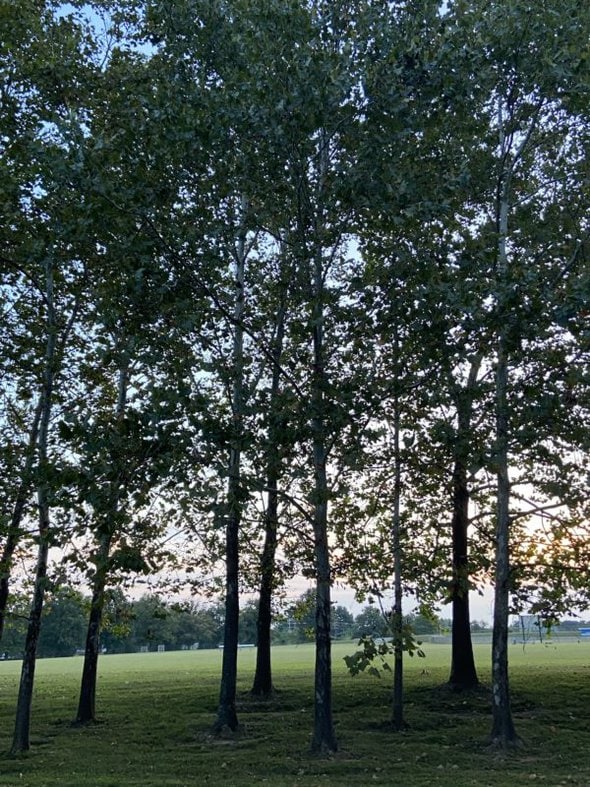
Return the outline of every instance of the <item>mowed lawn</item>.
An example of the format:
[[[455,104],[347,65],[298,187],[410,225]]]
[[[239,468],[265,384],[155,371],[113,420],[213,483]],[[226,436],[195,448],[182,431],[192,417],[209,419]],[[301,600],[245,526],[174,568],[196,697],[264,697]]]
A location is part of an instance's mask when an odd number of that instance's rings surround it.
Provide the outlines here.
[[[39,661],[32,722],[32,749],[24,758],[0,757],[0,785],[84,787],[91,785],[302,785],[439,785],[443,786],[544,784],[549,785],[590,785],[590,641],[571,644],[512,646],[510,653],[515,722],[525,744],[519,751],[507,754],[487,749],[485,741],[490,729],[490,698],[486,692],[473,696],[452,695],[442,687],[449,674],[449,646],[425,645],[427,659],[406,658],[407,713],[408,731],[401,734],[389,731],[390,679],[347,675],[342,657],[356,648],[353,642],[334,645],[334,715],[341,750],[331,758],[315,758],[308,753],[313,714],[313,646],[278,646],[273,650],[277,696],[270,701],[253,700],[248,693],[254,669],[255,650],[241,650],[238,706],[241,729],[236,737],[216,739],[209,734],[216,710],[221,651],[206,651],[103,656],[101,660],[98,704],[101,723],[84,729],[72,728],[82,661],[80,657]],[[0,752],[6,752],[10,745],[20,663],[0,661]],[[481,679],[489,685],[490,646],[476,646]]]

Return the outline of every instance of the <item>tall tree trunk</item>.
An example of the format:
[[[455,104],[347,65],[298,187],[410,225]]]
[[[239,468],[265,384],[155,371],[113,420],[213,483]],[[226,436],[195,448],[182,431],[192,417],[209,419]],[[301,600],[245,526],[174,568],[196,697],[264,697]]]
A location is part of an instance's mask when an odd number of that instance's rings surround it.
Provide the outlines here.
[[[324,753],[336,751],[337,745],[332,716],[331,633],[331,574],[328,538],[328,488],[326,466],[328,450],[325,429],[325,393],[326,383],[324,332],[324,275],[322,249],[317,241],[313,261],[312,311],[313,369],[311,381],[311,402],[312,414],[311,421],[314,476],[313,522],[314,526],[314,547],[316,578],[316,596],[315,641],[316,645],[314,723],[311,748],[313,752]],[[322,132],[320,142],[320,193],[328,168],[328,142],[326,134]]]
[[[246,234],[245,223],[248,206],[244,196],[241,202],[241,226],[236,245],[235,262],[235,275],[234,334],[232,356],[232,402],[233,432],[230,448],[228,475],[228,512],[226,524],[226,566],[224,644],[218,710],[213,732],[220,733],[226,728],[234,732],[238,726],[236,707],[237,663],[239,624],[239,532],[242,509],[241,470],[241,453],[244,405],[243,400],[244,333],[243,326],[246,249]]]
[[[265,525],[265,539],[261,561],[261,573],[257,625],[257,644],[256,667],[252,690],[253,695],[269,697],[273,691],[271,653],[272,598],[274,586],[278,523],[278,484],[280,473],[280,460],[279,441],[281,440],[280,415],[277,411],[281,379],[281,371],[280,366],[283,346],[286,308],[284,300],[277,316],[276,334],[272,354],[273,367],[269,411],[269,427],[267,469],[267,507],[264,521]]]
[[[337,745],[332,716],[331,634],[331,579],[327,527],[327,480],[325,462],[325,448],[319,435],[314,442],[315,490],[316,501],[314,507],[314,539],[316,578],[316,592],[315,641],[316,646],[314,723],[311,749],[314,753],[324,753],[336,751]]]
[[[475,663],[472,643],[469,598],[468,532],[469,522],[469,493],[466,464],[471,436],[471,422],[474,390],[481,363],[481,356],[472,360],[465,389],[457,393],[456,402],[458,420],[457,435],[454,447],[454,463],[452,481],[452,500],[453,510],[451,523],[453,551],[452,557],[453,579],[451,590],[452,612],[452,652],[449,685],[453,690],[459,691],[476,689],[479,684]]]
[[[507,336],[506,291],[508,284],[508,265],[507,248],[510,184],[514,163],[508,165],[508,152],[501,103],[499,109],[500,149],[504,152],[505,165],[498,189],[497,222],[498,246],[496,267],[497,305],[497,352],[495,376],[495,399],[496,437],[495,456],[497,483],[494,615],[492,649],[492,719],[491,744],[504,748],[518,745],[519,739],[516,733],[511,712],[508,667],[508,633],[510,565],[509,546],[510,524],[510,488],[508,466],[509,429],[508,380],[508,361],[506,343]]]
[[[30,746],[30,718],[37,650],[46,583],[50,528],[50,515],[48,469],[48,439],[54,382],[57,339],[57,329],[54,299],[54,286],[53,263],[48,257],[45,264],[47,323],[47,338],[43,377],[41,413],[38,438],[38,487],[39,543],[33,597],[29,617],[19,689],[13,739],[11,750],[13,754],[28,750]]]
[[[403,611],[401,531],[401,463],[400,440],[400,410],[399,397],[396,393],[394,400],[394,496],[392,530],[392,541],[394,564],[394,607],[392,617],[392,623],[394,647],[394,673],[393,680],[392,725],[394,730],[401,731],[407,727],[404,717],[403,674]],[[398,341],[396,332],[395,344],[397,357]]]
[[[224,643],[219,701],[216,721],[214,725],[214,732],[219,733],[226,728],[232,731],[236,730],[238,726],[236,707],[237,663],[239,617],[239,590],[238,586],[239,574],[239,528],[240,518],[237,512],[232,512],[228,517],[226,528],[226,582]],[[234,477],[229,479],[230,494],[236,494],[235,490],[239,480]]]
[[[105,512],[104,529],[99,539],[98,548],[95,555],[96,569],[92,584],[92,593],[86,640],[84,660],[78,706],[75,724],[86,724],[96,720],[96,693],[97,671],[100,648],[100,636],[105,599],[105,591],[108,574],[108,565],[113,534],[113,523],[119,508],[120,486],[120,473],[117,473],[110,490],[108,511]],[[117,401],[115,407],[115,428],[122,436],[129,384],[129,357],[125,350],[124,361],[119,370]]]
[[[497,447],[496,452],[497,474],[496,540],[495,563],[495,582],[492,654],[492,694],[493,698],[492,711],[493,720],[491,736],[492,743],[502,748],[518,745],[519,739],[516,733],[511,712],[508,665],[509,582],[510,578],[509,541],[510,518],[509,511],[510,488],[508,470],[508,437],[507,384],[508,380],[507,363],[504,346],[504,340],[501,336],[498,345],[496,377],[496,431]]]

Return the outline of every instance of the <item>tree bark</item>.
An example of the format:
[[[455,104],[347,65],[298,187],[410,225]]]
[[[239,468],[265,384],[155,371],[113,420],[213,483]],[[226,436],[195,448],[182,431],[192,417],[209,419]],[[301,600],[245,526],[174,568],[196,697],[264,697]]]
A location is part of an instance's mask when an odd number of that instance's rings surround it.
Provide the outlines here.
[[[228,512],[226,526],[226,566],[224,644],[218,710],[213,729],[218,735],[226,728],[234,732],[238,727],[236,707],[237,661],[239,626],[239,532],[242,508],[241,471],[241,453],[244,403],[243,398],[244,335],[243,326],[246,249],[246,235],[245,222],[248,205],[244,196],[241,201],[241,224],[236,246],[235,261],[236,276],[235,280],[234,333],[232,356],[233,377],[232,384],[232,401],[233,433],[230,446],[228,474]]]
[[[314,447],[315,473],[314,539],[316,571],[316,593],[315,642],[316,646],[314,724],[311,748],[314,753],[329,753],[337,750],[337,745],[332,716],[331,634],[331,583],[327,527],[327,485],[324,450],[319,441]]]
[[[87,631],[84,660],[78,706],[75,722],[77,724],[87,724],[96,720],[96,696],[97,670],[100,648],[100,635],[104,606],[107,569],[111,540],[110,534],[104,534],[97,552],[96,561],[97,568],[92,587],[92,594]]]
[[[14,554],[20,540],[20,523],[26,502],[25,497],[19,497],[14,508],[6,539],[0,560],[0,642],[2,641],[3,633],[6,617],[6,613],[10,588],[10,578],[12,569]],[[18,522],[15,526],[15,521]]]
[[[265,540],[261,564],[261,573],[257,625],[257,649],[255,674],[251,693],[256,696],[269,697],[273,691],[271,653],[272,600],[274,580],[275,559],[277,543],[278,511],[278,494],[277,479],[272,472],[267,476],[268,490],[268,498],[265,519]]]
[[[469,498],[466,469],[460,458],[456,457],[453,472],[453,504],[452,527],[453,557],[453,582],[451,591],[452,607],[452,646],[451,669],[449,684],[452,689],[458,691],[475,689],[479,684],[474,658],[471,633],[469,601],[468,536],[469,514],[468,510]]]
[[[396,393],[394,401],[394,491],[392,533],[392,541],[394,564],[394,607],[392,615],[392,623],[394,647],[394,667],[392,705],[392,726],[394,730],[399,731],[406,729],[407,725],[404,718],[403,670],[403,612],[401,526],[401,493],[402,489],[401,474],[400,429],[400,410],[399,397]],[[397,330],[395,339],[396,361],[397,367],[398,347]]]
[[[466,464],[468,460],[470,449],[474,390],[476,385],[482,359],[478,354],[471,362],[468,378],[464,388],[456,392],[455,400],[457,411],[457,432],[454,448],[454,461],[452,481],[452,499],[453,511],[451,524],[453,551],[452,557],[453,579],[451,590],[452,610],[452,655],[449,685],[455,691],[472,690],[479,686],[472,645],[469,597],[468,529],[469,525],[469,490]]]
[[[40,517],[43,521],[43,532],[40,536],[33,598],[29,616],[20,681],[11,754],[15,754],[29,750],[30,746],[30,720],[36,661],[36,656],[41,624],[41,617],[44,603],[45,585],[47,573],[48,545],[47,537],[49,521],[47,517],[48,509],[44,501],[40,506]]]
[[[238,721],[236,707],[237,663],[239,617],[239,590],[238,586],[239,572],[239,529],[240,517],[238,512],[234,511],[229,515],[226,527],[226,583],[224,643],[219,701],[216,721],[214,725],[214,732],[219,734],[226,728],[232,731],[238,730]],[[236,494],[236,487],[239,483],[239,477],[233,476],[230,480],[230,494]]]
[[[503,337],[499,341],[496,374],[497,497],[496,524],[495,581],[493,634],[492,649],[492,713],[493,721],[491,735],[492,744],[501,748],[515,747],[520,743],[516,733],[511,712],[508,665],[508,632],[510,565],[509,554],[509,535],[510,525],[509,506],[510,488],[508,470],[508,417],[506,392],[508,377]]]

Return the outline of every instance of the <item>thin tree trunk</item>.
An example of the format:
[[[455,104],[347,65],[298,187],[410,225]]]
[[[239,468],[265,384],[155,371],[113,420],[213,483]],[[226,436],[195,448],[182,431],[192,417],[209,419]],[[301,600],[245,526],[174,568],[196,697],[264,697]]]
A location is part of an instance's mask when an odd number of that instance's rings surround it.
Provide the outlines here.
[[[315,478],[314,537],[316,572],[316,593],[315,642],[316,646],[314,724],[311,749],[316,753],[325,753],[337,751],[337,746],[332,715],[331,635],[331,582],[327,527],[327,481],[325,463],[325,450],[320,438],[314,445]]]
[[[283,347],[285,316],[285,303],[283,302],[278,314],[276,335],[272,355],[273,366],[269,413],[270,417],[267,471],[267,508],[265,518],[265,539],[261,562],[261,575],[257,624],[257,646],[256,667],[252,690],[253,695],[267,697],[273,693],[271,653],[272,598],[274,586],[278,523],[278,482],[280,474],[280,462],[279,441],[281,437],[277,409],[280,390],[281,374],[280,365]]]
[[[10,578],[14,555],[21,538],[21,524],[27,500],[30,494],[33,480],[32,476],[43,404],[43,395],[41,395],[36,407],[30,431],[25,462],[22,473],[21,481],[18,490],[0,562],[0,643],[3,635],[9,592]]]
[[[119,508],[119,472],[110,490],[109,509],[106,514],[105,530],[100,537],[96,556],[96,570],[92,584],[92,594],[87,631],[84,660],[78,706],[75,724],[86,724],[96,720],[96,695],[97,671],[100,648],[100,636],[105,599],[105,591],[108,574],[108,564],[113,534],[111,522],[115,519]],[[129,358],[125,351],[125,359],[119,371],[117,402],[115,408],[115,427],[117,431],[122,432],[127,401],[129,382]]]
[[[257,625],[257,650],[255,674],[252,689],[252,695],[267,697],[273,693],[271,653],[272,596],[273,592],[278,520],[278,489],[276,475],[271,471],[267,476],[268,492],[268,498],[265,519],[265,540],[261,564],[261,573]]]
[[[312,414],[311,421],[314,476],[313,520],[314,524],[314,546],[316,577],[316,592],[315,643],[316,647],[314,721],[311,749],[316,753],[336,752],[337,746],[332,714],[331,633],[331,574],[328,538],[328,488],[326,468],[327,448],[325,429],[325,393],[326,382],[324,335],[324,290],[322,249],[318,242],[313,259],[313,301],[312,312],[313,370],[311,382],[311,400]],[[322,184],[328,170],[328,143],[326,134],[322,133],[320,143],[320,184]]]
[[[85,652],[78,706],[75,722],[77,724],[87,724],[96,720],[96,693],[97,671],[100,648],[100,635],[104,605],[107,570],[111,541],[110,533],[102,536],[96,556],[96,562],[97,568],[92,585],[92,593],[86,639]]]
[[[10,591],[10,579],[15,551],[20,541],[20,523],[26,502],[25,497],[19,498],[15,504],[12,516],[2,554],[0,561],[0,642],[2,641],[9,595]],[[15,521],[18,522],[15,526]]]
[[[228,475],[228,513],[226,525],[226,581],[224,643],[218,710],[213,730],[216,734],[227,728],[234,732],[238,727],[236,707],[237,661],[239,626],[239,532],[242,508],[241,471],[241,453],[244,405],[243,400],[244,331],[242,325],[244,306],[244,294],[246,251],[246,239],[245,220],[247,209],[247,201],[243,196],[241,205],[242,215],[240,232],[237,240],[235,260],[236,266],[234,318],[234,335],[232,355],[233,374],[232,395],[233,434],[230,447]]]
[[[224,643],[219,701],[216,721],[214,725],[214,732],[220,733],[226,728],[234,732],[239,727],[236,709],[237,665],[239,614],[239,530],[240,516],[237,510],[233,510],[229,515],[226,527],[226,583]],[[229,480],[229,495],[234,496],[239,490],[239,476],[233,475]],[[235,452],[232,448],[232,464],[235,469]],[[239,504],[230,504],[232,509],[236,509]]]
[[[498,195],[497,219],[498,245],[496,279],[498,291],[497,300],[497,313],[498,329],[495,381],[496,436],[495,457],[497,481],[495,580],[492,652],[492,722],[491,741],[493,745],[506,748],[518,745],[519,739],[516,733],[511,712],[508,665],[508,633],[510,565],[509,546],[510,524],[510,488],[508,468],[509,425],[508,384],[508,361],[506,349],[506,322],[505,305],[508,270],[507,247],[510,185],[512,171],[509,167],[503,172]],[[501,105],[499,111],[500,147],[504,151],[506,143]]]
[[[491,736],[491,744],[504,748],[516,746],[519,742],[514,725],[511,710],[509,685],[508,654],[509,582],[510,578],[509,539],[510,520],[509,511],[510,488],[508,470],[508,453],[507,449],[508,435],[507,400],[506,396],[508,377],[503,337],[499,341],[496,374],[497,499],[496,522],[495,584],[492,653],[492,712],[493,720]]]
[[[394,646],[394,668],[392,714],[392,725],[394,730],[399,731],[407,728],[404,716],[403,671],[403,611],[401,530],[401,463],[400,440],[400,411],[399,398],[397,393],[394,398],[394,492],[392,534],[392,542],[394,562],[394,607],[392,617],[392,623]],[[396,333],[395,345],[397,355],[398,342]]]
[[[54,300],[53,262],[47,258],[46,266],[47,339],[43,381],[41,414],[38,439],[38,486],[39,542],[33,597],[29,618],[20,681],[11,754],[27,751],[30,747],[30,719],[37,651],[46,583],[50,527],[48,473],[48,440],[54,381],[57,338],[57,330]]]
[[[41,617],[43,609],[48,556],[48,508],[45,502],[40,503],[40,520],[43,519],[43,532],[40,536],[36,568],[36,574],[32,604],[30,609],[20,681],[11,754],[15,754],[26,751],[30,748],[30,720],[36,661],[36,656],[41,624]]]

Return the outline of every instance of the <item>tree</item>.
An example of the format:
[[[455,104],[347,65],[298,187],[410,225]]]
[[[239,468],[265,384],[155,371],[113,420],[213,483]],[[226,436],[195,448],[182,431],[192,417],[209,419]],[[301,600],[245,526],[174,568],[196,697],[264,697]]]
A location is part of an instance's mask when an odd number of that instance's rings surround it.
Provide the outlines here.
[[[354,624],[354,617],[347,608],[341,605],[334,605],[332,608],[332,626],[334,639],[346,639],[350,638]]]
[[[40,392],[29,440],[30,451],[25,460],[21,489],[26,493],[31,455],[35,457],[38,520],[38,552],[33,596],[23,662],[12,751],[17,752],[29,748],[29,722],[35,663],[48,570],[49,546],[59,546],[64,535],[57,516],[52,524],[50,511],[58,511],[68,483],[59,444],[55,415],[69,394],[73,399],[80,392],[77,374],[84,363],[82,349],[87,339],[83,327],[87,299],[88,270],[100,260],[102,248],[98,242],[94,195],[85,191],[92,179],[85,179],[84,162],[90,146],[84,121],[91,114],[93,79],[97,74],[97,48],[89,24],[71,14],[61,18],[54,17],[52,6],[39,5],[40,38],[58,42],[64,59],[53,62],[54,48],[38,72],[43,76],[35,86],[45,104],[43,124],[33,143],[36,150],[34,161],[36,173],[28,186],[30,194],[22,193],[21,209],[31,213],[31,236],[37,238],[37,249],[23,269],[36,285],[45,336],[43,353],[38,349],[37,373]],[[7,540],[7,550],[12,546],[16,522],[13,518],[13,526]],[[22,255],[26,248],[24,242],[14,255]],[[7,551],[4,561],[8,569],[10,557]],[[14,511],[23,499],[20,491]]]
[[[267,499],[264,517],[264,542],[260,559],[260,578],[257,629],[257,646],[256,667],[252,690],[253,695],[270,696],[273,690],[271,654],[272,599],[277,577],[276,556],[279,534],[279,506],[280,500],[279,483],[284,470],[283,465],[285,452],[285,430],[289,421],[288,398],[283,395],[284,380],[281,366],[283,358],[289,295],[294,272],[293,260],[288,254],[286,241],[281,243],[277,257],[279,271],[278,306],[273,341],[271,347],[270,393],[265,415],[267,420],[266,465],[266,485]]]
[[[35,447],[36,461],[35,465],[38,523],[38,546],[33,593],[20,682],[12,753],[29,749],[29,726],[36,656],[47,577],[49,548],[53,535],[50,515],[52,500],[56,494],[54,464],[50,455],[51,419],[58,386],[58,374],[64,371],[65,353],[81,304],[85,271],[84,266],[71,259],[70,242],[58,237],[52,239],[52,244],[35,262],[40,266],[40,283],[41,307],[44,319],[45,349],[40,371],[39,412],[39,424]],[[65,195],[57,196],[59,183],[47,183],[49,200],[45,206],[49,216],[55,211],[58,215]],[[49,160],[61,164],[61,152],[58,147],[49,153]],[[61,293],[60,287],[66,281],[70,286]]]
[[[513,581],[510,554],[511,539],[518,530],[512,502],[518,499],[515,482],[522,482],[510,464],[528,454],[537,466],[546,460],[544,452],[532,448],[540,442],[528,444],[530,421],[528,390],[521,388],[534,346],[545,346],[551,319],[551,296],[546,283],[563,269],[563,252],[529,230],[554,211],[550,206],[566,181],[574,175],[575,165],[567,176],[557,153],[562,145],[569,147],[571,131],[575,137],[578,119],[567,118],[567,78],[580,86],[586,78],[583,64],[570,47],[582,29],[588,30],[588,17],[570,6],[567,24],[554,31],[552,9],[532,9],[524,3],[513,2],[506,15],[496,4],[467,8],[464,4],[456,3],[457,19],[461,27],[474,14],[481,20],[480,32],[487,46],[477,54],[469,69],[480,76],[478,110],[489,126],[486,133],[488,196],[481,208],[482,223],[478,233],[488,259],[489,298],[493,305],[488,316],[494,383],[495,436],[492,444],[490,470],[496,475],[494,636],[493,641],[493,716],[492,741],[501,748],[519,744],[510,712],[507,637],[510,587]],[[543,303],[533,293],[543,291],[548,297]],[[548,36],[552,44],[548,50],[541,42]],[[556,232],[559,223],[545,226]]]
[[[354,622],[353,636],[361,638],[366,636],[377,637],[389,636],[389,624],[382,612],[374,605],[364,607],[362,612],[357,615]]]
[[[28,616],[29,599],[25,595],[12,593],[9,599],[9,612],[6,616],[6,620],[1,649],[2,654],[6,654],[9,658],[21,656],[23,644],[25,639]]]
[[[51,67],[45,68],[48,53],[41,43],[49,31],[55,34],[56,50],[64,55],[63,62],[71,65],[71,51],[67,57],[69,32],[64,29],[58,30],[45,3],[27,3],[16,25],[9,13],[2,13],[2,99],[5,109],[2,128],[3,150],[2,160],[3,202],[6,212],[0,243],[1,288],[6,329],[2,337],[2,376],[3,382],[1,420],[2,502],[0,512],[2,547],[0,559],[0,640],[3,631],[12,565],[17,548],[24,538],[23,520],[30,511],[36,465],[36,454],[45,400],[40,392],[40,362],[44,355],[43,336],[35,328],[38,306],[44,302],[46,282],[39,264],[39,246],[54,240],[43,224],[36,209],[39,201],[32,184],[49,174],[43,154],[48,148],[39,137],[39,127],[51,123],[63,113],[63,95],[55,89],[55,74]],[[37,263],[26,264],[29,258]]]
[[[314,588],[310,588],[301,595],[289,610],[289,617],[296,622],[298,641],[309,641],[315,638],[316,603],[316,592]],[[331,613],[333,637],[343,639],[350,637],[356,625],[354,617],[346,607],[333,604]]]
[[[295,219],[292,243],[298,265],[299,299],[307,320],[299,329],[311,346],[306,390],[308,402],[305,415],[309,426],[308,443],[313,474],[309,487],[313,535],[316,606],[315,621],[316,651],[312,750],[319,753],[335,751],[337,747],[332,715],[331,646],[331,592],[332,572],[328,539],[329,457],[335,439],[344,424],[330,404],[339,400],[334,376],[336,355],[330,353],[331,341],[336,342],[345,312],[341,307],[343,281],[350,269],[347,265],[346,233],[349,229],[346,182],[354,168],[354,158],[346,146],[346,134],[354,125],[354,71],[352,67],[352,52],[343,44],[356,6],[345,3],[331,4],[319,3],[311,12],[306,44],[312,54],[313,83],[326,85],[322,91],[309,90],[310,63],[303,67],[299,55],[292,102],[302,102],[307,110],[286,165],[293,198],[291,210]]]
[[[258,605],[254,602],[249,602],[241,608],[240,612],[239,629],[239,637],[240,643],[252,643],[258,645],[257,637],[258,633],[258,619],[259,621]]]
[[[85,606],[82,594],[70,588],[61,588],[50,595],[44,608],[38,647],[40,657],[48,657],[71,656],[83,646],[85,628]]]
[[[415,582],[416,590],[432,600],[434,561],[442,562],[437,553],[421,573],[427,581],[419,582],[420,571],[409,568],[422,558],[403,552],[413,522],[423,538],[425,516],[412,515],[423,499],[441,494],[434,481],[439,456],[420,461],[420,446],[410,447],[424,426],[440,389],[439,374],[446,363],[455,368],[457,359],[444,356],[452,319],[445,320],[445,299],[436,247],[447,212],[450,188],[442,175],[438,153],[445,135],[441,128],[448,109],[438,103],[442,86],[431,77],[438,72],[445,47],[444,21],[436,3],[416,3],[409,9],[398,8],[375,24],[363,72],[363,91],[367,97],[366,118],[359,131],[359,155],[365,164],[357,170],[366,178],[354,210],[365,264],[363,303],[370,315],[366,330],[379,333],[380,345],[374,351],[373,362],[378,371],[374,378],[373,426],[380,421],[392,433],[387,450],[389,473],[383,456],[385,440],[373,440],[371,457],[363,460],[375,469],[366,482],[371,492],[387,483],[391,487],[389,523],[387,557],[378,549],[380,565],[373,568],[381,583],[385,580],[387,558],[391,561],[389,577],[395,589],[394,618],[398,643],[405,641],[401,611],[402,583]],[[396,659],[396,726],[401,727],[401,695],[402,653],[398,648]],[[431,505],[426,517],[433,522],[432,540],[441,543],[435,516],[441,517],[441,506]],[[372,509],[378,507],[385,531],[385,515],[376,499]],[[354,534],[344,535],[350,543],[358,544]],[[430,550],[421,540],[423,557]],[[355,563],[362,563],[357,550]],[[358,575],[367,572],[359,565]]]
[[[62,423],[62,434],[76,454],[77,469],[72,470],[77,499],[76,512],[84,535],[89,533],[94,545],[89,560],[80,567],[85,570],[92,590],[84,663],[76,722],[83,725],[95,719],[96,682],[103,611],[109,583],[129,573],[150,573],[164,558],[154,541],[164,528],[155,512],[157,498],[165,498],[161,484],[171,485],[184,460],[177,457],[188,448],[189,427],[179,425],[184,406],[181,377],[183,347],[177,331],[168,329],[167,313],[173,310],[173,288],[168,286],[169,276],[159,255],[159,241],[153,229],[170,208],[167,192],[156,185],[161,174],[144,121],[146,101],[140,102],[139,90],[149,73],[146,62],[113,48],[111,60],[97,84],[94,111],[88,128],[92,135],[86,159],[87,200],[94,199],[99,223],[95,230],[102,253],[89,276],[89,330],[94,338],[93,348],[87,352],[80,382],[88,388],[86,403]],[[137,184],[137,150],[153,160],[153,170]],[[107,135],[116,120],[129,145],[114,145]],[[139,107],[126,103],[125,95],[132,84]],[[118,85],[118,101],[108,100],[114,85]],[[143,224],[137,229],[137,214],[143,217]]]

